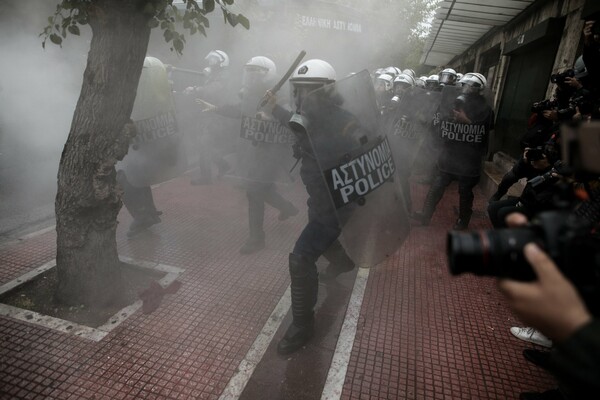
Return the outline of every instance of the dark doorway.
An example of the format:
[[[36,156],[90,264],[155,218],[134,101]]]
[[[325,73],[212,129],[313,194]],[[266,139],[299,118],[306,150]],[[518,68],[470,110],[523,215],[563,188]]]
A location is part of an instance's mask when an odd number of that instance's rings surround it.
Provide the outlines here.
[[[512,52],[506,77],[506,81],[498,113],[494,138],[491,148],[492,152],[503,151],[515,157],[519,157],[521,153],[519,142],[527,127],[527,122],[531,114],[531,107],[533,103],[544,99],[553,67],[557,50],[560,43],[560,38],[546,36]]]

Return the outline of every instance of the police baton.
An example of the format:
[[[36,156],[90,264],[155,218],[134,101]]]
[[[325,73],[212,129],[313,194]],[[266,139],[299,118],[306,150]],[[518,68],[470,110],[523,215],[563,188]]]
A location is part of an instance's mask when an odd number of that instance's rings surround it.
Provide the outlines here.
[[[293,73],[296,68],[300,63],[306,54],[306,53],[303,49],[297,57],[294,62],[283,77],[270,91],[273,94],[277,93]],[[256,109],[259,109],[263,107],[267,104],[268,100],[266,94],[261,101],[260,106]]]
[[[171,65],[167,64],[165,65],[167,72],[175,71],[173,72],[179,72],[196,75],[204,76],[208,75],[203,71],[198,71],[187,69],[175,67]]]

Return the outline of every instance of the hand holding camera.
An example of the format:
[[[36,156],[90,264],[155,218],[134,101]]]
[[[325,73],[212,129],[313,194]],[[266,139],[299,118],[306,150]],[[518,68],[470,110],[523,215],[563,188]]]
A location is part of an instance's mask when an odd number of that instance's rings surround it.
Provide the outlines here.
[[[499,287],[507,299],[511,308],[524,323],[537,329],[556,342],[562,342],[583,326],[590,322],[592,317],[575,288],[563,275],[549,256],[536,245],[531,243],[525,246],[524,255],[535,273],[537,280],[527,283],[506,279],[499,279]],[[521,214],[514,214],[507,218],[515,220],[514,215],[518,215],[520,220],[527,221]]]
[[[577,78],[573,77],[567,77],[564,82],[565,82],[566,85],[568,85],[576,90],[579,90],[583,88],[583,86],[579,80]]]
[[[567,79],[574,78],[575,76],[575,70],[573,69],[568,69],[560,73],[555,74],[551,74],[550,81],[555,84],[560,85],[567,83]]]

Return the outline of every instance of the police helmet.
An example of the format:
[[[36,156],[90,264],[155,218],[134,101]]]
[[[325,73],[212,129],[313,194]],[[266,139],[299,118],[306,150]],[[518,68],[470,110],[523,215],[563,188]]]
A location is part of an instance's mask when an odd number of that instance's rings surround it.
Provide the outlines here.
[[[415,78],[416,75],[414,70],[410,69],[406,69],[402,71],[402,74],[410,75],[413,78]]]
[[[416,87],[424,89],[426,88],[426,83],[425,79],[422,78],[424,77],[420,77],[415,79],[415,87]]]
[[[204,59],[209,63],[209,67],[217,67],[224,68],[229,66],[229,58],[227,54],[223,51],[219,50],[211,50]]]
[[[395,67],[391,66],[390,67],[384,68],[384,74],[387,74],[391,76],[393,81],[393,78],[399,74],[399,70]]]
[[[397,83],[404,83],[414,87],[415,84],[415,80],[412,76],[408,74],[402,73],[394,79],[394,85]]]
[[[311,59],[301,64],[295,71],[290,79],[292,101],[296,106],[297,111],[299,111],[302,103],[307,94],[325,85],[332,83],[336,81],[336,73],[334,69],[328,62],[318,59]]]
[[[407,89],[415,86],[415,81],[412,76],[403,73],[399,75],[394,79],[393,84],[395,94],[399,94]]]
[[[384,73],[385,68],[378,68],[374,70],[373,75],[375,77],[380,75]]]
[[[456,82],[457,78],[457,74],[455,70],[451,68],[447,68],[445,69],[439,73],[439,83],[443,85],[454,85]]]
[[[389,74],[385,73],[380,75],[376,78],[375,85],[375,87],[376,91],[383,92],[388,92],[392,90],[393,89],[393,85],[394,77]]]
[[[439,85],[439,77],[437,74],[433,74],[426,78],[425,83],[426,81],[426,87],[431,88],[437,88]]]
[[[244,65],[243,78],[243,82],[244,86],[251,86],[257,83],[270,83],[276,79],[276,67],[274,62],[269,58],[262,56],[254,56]]]
[[[487,80],[482,74],[478,73],[471,72],[464,75],[462,79],[459,81],[461,85],[464,89],[463,92],[468,93],[478,93],[482,91],[486,88],[487,84]]]

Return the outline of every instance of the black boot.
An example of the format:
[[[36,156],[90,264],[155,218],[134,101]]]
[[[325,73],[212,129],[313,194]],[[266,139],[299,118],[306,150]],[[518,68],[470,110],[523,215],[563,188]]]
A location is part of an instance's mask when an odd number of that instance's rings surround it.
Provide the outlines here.
[[[337,239],[327,250],[323,255],[329,262],[329,264],[323,274],[321,275],[324,280],[332,280],[341,274],[352,271],[355,268],[355,264],[346,252],[340,242]]]
[[[425,200],[423,210],[420,212],[413,212],[411,215],[412,218],[418,221],[421,225],[425,226],[429,225],[437,204],[434,197],[433,188],[430,188]]]
[[[473,204],[473,199],[474,197],[471,191],[464,189],[461,192],[459,187],[459,217],[453,227],[454,230],[465,230],[467,229],[473,212],[472,208]]]
[[[117,172],[117,181],[123,189],[123,193],[122,200],[125,207],[129,212],[133,218],[132,222],[127,233],[127,237],[132,237],[143,231],[153,225],[161,222],[158,212],[154,206],[151,189],[150,187],[137,187],[130,184],[123,170]]]
[[[313,308],[316,303],[318,290],[318,275],[316,265],[310,262],[303,257],[292,253],[289,257],[289,268],[291,280],[291,306],[293,318],[293,322],[288,328],[284,336],[278,344],[277,350],[279,354],[286,355],[298,350],[310,340],[313,334],[314,320]]]
[[[297,215],[299,211],[293,204],[282,196],[276,190],[275,185],[270,185],[268,189],[265,189],[264,196],[264,201],[268,204],[280,211],[278,218],[279,221],[283,221],[289,218]]]
[[[417,220],[424,226],[429,225],[430,221],[438,203],[441,199],[447,186],[452,180],[445,174],[439,173],[439,175],[435,177],[429,189],[424,202],[423,211],[421,212],[414,212],[411,216],[412,218]]]
[[[455,231],[463,231],[469,227],[469,223],[471,220],[471,215],[465,216],[467,215],[460,217],[458,217],[458,218],[452,227]]]

